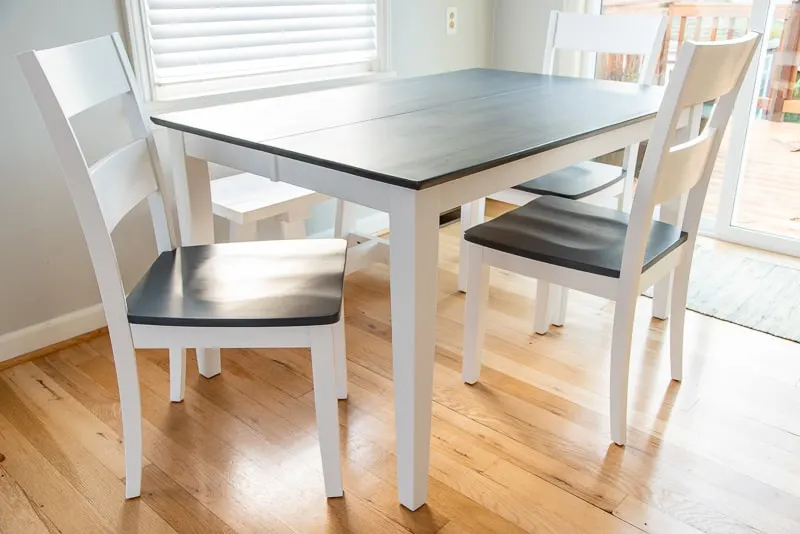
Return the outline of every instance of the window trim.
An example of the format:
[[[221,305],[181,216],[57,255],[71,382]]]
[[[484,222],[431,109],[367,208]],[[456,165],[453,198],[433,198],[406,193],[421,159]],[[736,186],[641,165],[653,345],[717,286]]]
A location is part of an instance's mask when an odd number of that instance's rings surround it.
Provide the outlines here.
[[[314,84],[341,81],[343,85],[367,78],[381,78],[391,74],[391,27],[389,14],[391,11],[390,0],[376,0],[377,18],[376,31],[377,58],[371,62],[363,62],[347,65],[343,65],[259,74],[242,77],[232,77],[175,84],[158,97],[153,83],[154,77],[147,36],[145,5],[146,0],[124,0],[124,8],[132,61],[135,73],[142,88],[144,101],[157,107],[167,103],[208,98],[223,94],[250,92],[290,87],[314,86]]]

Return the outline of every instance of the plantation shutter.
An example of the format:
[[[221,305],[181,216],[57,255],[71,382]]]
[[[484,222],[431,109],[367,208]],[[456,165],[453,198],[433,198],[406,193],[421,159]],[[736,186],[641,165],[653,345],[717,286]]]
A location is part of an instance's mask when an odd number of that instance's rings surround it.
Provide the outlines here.
[[[315,68],[373,62],[377,60],[377,0],[144,0],[149,33],[151,77],[155,86]]]

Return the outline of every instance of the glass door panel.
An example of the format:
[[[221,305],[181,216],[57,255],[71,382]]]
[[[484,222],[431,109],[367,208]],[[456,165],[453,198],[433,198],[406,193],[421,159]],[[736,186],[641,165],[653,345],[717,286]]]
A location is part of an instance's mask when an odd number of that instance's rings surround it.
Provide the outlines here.
[[[800,1],[776,1],[770,22],[765,51],[756,86],[758,97],[750,115],[741,171],[733,201],[730,226],[800,241],[800,85],[798,78],[800,31]]]

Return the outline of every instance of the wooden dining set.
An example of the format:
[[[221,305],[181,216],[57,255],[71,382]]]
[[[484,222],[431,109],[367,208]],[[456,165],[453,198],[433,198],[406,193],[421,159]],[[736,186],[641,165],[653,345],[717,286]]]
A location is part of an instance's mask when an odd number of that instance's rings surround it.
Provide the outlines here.
[[[538,74],[478,68],[147,116],[138,84],[119,34],[19,55],[19,62],[49,132],[83,230],[101,294],[116,366],[125,455],[126,497],[135,499],[142,491],[143,436],[136,349],[169,349],[170,401],[179,402],[184,398],[187,347],[196,349],[199,373],[209,379],[221,372],[220,348],[310,347],[317,427],[327,497],[343,496],[338,401],[347,399],[347,351],[343,293],[346,274],[380,260],[389,262],[398,500],[412,511],[427,501],[435,350],[439,229],[441,213],[461,206],[462,241],[458,288],[466,292],[462,373],[466,385],[479,381],[492,267],[537,279],[532,330],[541,335],[567,322],[567,293],[571,289],[616,301],[610,362],[610,437],[619,446],[625,445],[631,339],[637,299],[646,288],[655,287],[654,315],[669,320],[672,380],[681,380],[684,314],[692,255],[713,164],[743,80],[752,73],[762,37],[756,30],[734,40],[683,44],[667,87],[651,86],[667,24],[660,15],[591,15],[553,12],[546,37],[545,58]],[[124,287],[111,233],[124,217],[145,200],[149,204],[158,255],[135,288]],[[70,123],[77,114],[112,99],[119,99],[132,141],[95,162],[88,162]],[[558,51],[623,54],[642,57],[638,84],[554,75]],[[356,234],[347,213],[355,206],[366,206],[389,214],[389,238]],[[327,237],[305,237],[305,223],[316,205],[329,201],[337,207]],[[483,216],[486,197],[514,204],[515,208],[487,222]],[[280,233],[260,240],[257,223],[270,219]],[[620,166],[595,161],[599,156],[625,149]],[[215,239],[214,216],[230,225],[228,235]],[[225,177],[210,180],[209,162],[231,170]],[[157,146],[153,132],[165,128],[169,151]],[[701,129],[701,116],[712,102],[713,110]]]

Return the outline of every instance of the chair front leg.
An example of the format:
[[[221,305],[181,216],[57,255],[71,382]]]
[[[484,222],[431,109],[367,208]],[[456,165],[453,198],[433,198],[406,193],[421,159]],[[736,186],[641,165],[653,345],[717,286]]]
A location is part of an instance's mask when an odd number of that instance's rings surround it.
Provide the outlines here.
[[[186,363],[186,350],[183,348],[170,348],[169,353],[170,373],[169,371],[170,385],[170,400],[173,402],[180,402],[184,401],[185,391]]]
[[[339,322],[333,325],[334,345],[334,360],[337,398],[341,400],[347,399],[348,393],[347,370],[345,330],[344,305],[342,305]]]
[[[258,232],[257,223],[253,222],[244,224],[238,224],[231,221],[229,224],[229,242],[241,242],[254,241],[258,240]]]
[[[340,455],[338,406],[336,390],[335,347],[335,326],[310,327],[312,370],[316,417],[322,461],[323,473],[326,492],[327,497],[339,497],[343,495],[343,488]]]
[[[550,302],[551,288],[551,284],[541,279],[537,279],[537,288],[535,304],[534,327],[534,332],[538,334],[543,335],[548,332],[551,318],[551,306]]]
[[[550,298],[551,302],[551,308],[550,312],[551,316],[551,324],[560,327],[564,325],[567,306],[569,289],[562,286],[553,286],[553,293]]]
[[[630,357],[635,311],[637,302],[636,295],[624,295],[616,302],[612,335],[610,386],[610,427],[612,440],[619,445],[626,444],[627,424],[627,404]]]
[[[460,252],[458,282],[458,290],[464,293],[467,289],[469,264],[467,243],[464,239],[463,234],[470,228],[484,222],[485,216],[485,199],[480,199],[461,206],[460,227]]]
[[[462,246],[466,245],[468,252],[468,263],[469,275],[467,283],[467,288],[464,333],[464,352],[462,366],[462,378],[466,383],[473,384],[478,380],[480,374],[482,354],[485,337],[486,323],[486,314],[488,302],[489,278],[489,265],[484,262],[482,247],[465,242]]]

